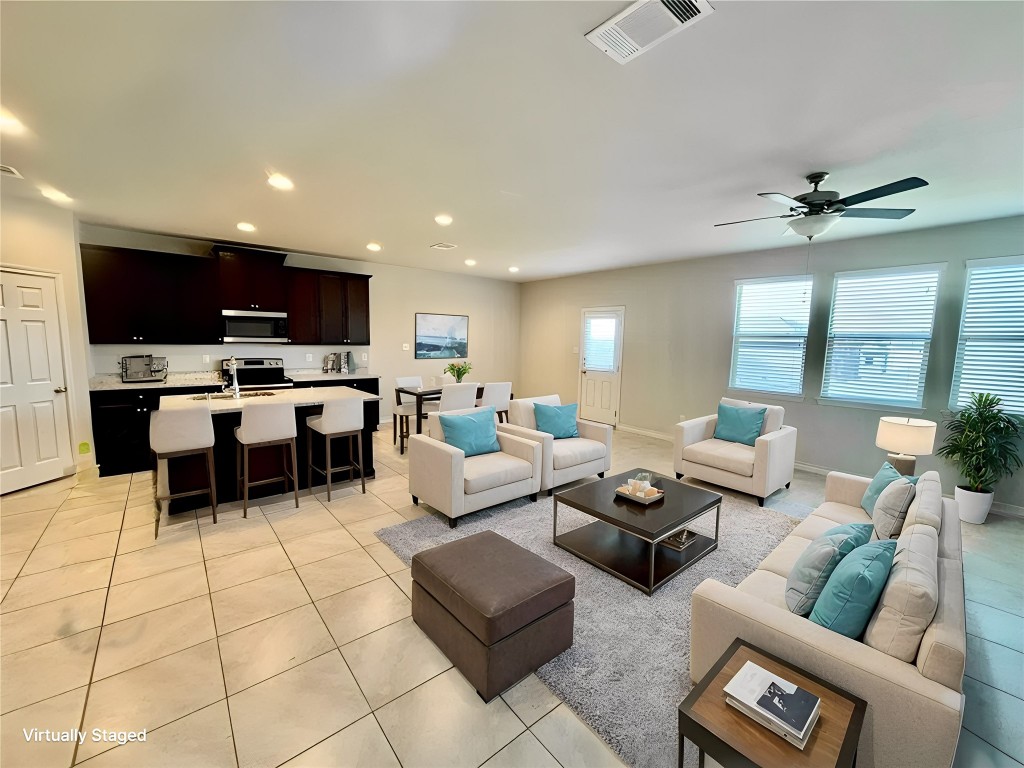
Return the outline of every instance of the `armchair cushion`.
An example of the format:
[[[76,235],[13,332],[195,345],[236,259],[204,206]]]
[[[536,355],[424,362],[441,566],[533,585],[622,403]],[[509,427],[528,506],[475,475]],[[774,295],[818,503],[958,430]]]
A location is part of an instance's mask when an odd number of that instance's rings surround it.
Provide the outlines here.
[[[530,462],[501,451],[466,458],[463,469],[465,494],[477,493],[530,478],[534,472]]]
[[[579,438],[577,427],[577,404],[563,405],[550,405],[542,403],[534,403],[534,414],[538,431],[549,433],[556,439],[564,439]]]
[[[686,461],[720,469],[739,475],[752,478],[754,471],[755,447],[733,442],[712,438],[684,447],[682,453],[682,458]]]
[[[765,435],[776,431],[782,427],[786,410],[781,406],[764,404],[724,397],[719,402],[728,405],[742,408],[765,409],[765,415],[760,434]]]
[[[717,424],[714,435],[716,439],[744,444],[752,447],[756,439],[761,435],[766,409],[742,408],[720,403],[718,407]]]
[[[578,438],[555,439],[552,450],[553,456],[553,469],[558,470],[583,464],[595,460],[604,458],[606,454],[606,447],[603,443],[588,439],[576,437]]]
[[[478,408],[460,415],[440,413],[439,418],[446,443],[462,450],[468,458],[469,457],[501,451],[496,435],[495,418],[495,407]]]
[[[538,430],[533,406],[537,403],[552,405],[561,405],[560,398],[557,394],[530,398],[521,398],[510,401],[509,414],[509,422],[513,425],[523,427],[532,430]]]

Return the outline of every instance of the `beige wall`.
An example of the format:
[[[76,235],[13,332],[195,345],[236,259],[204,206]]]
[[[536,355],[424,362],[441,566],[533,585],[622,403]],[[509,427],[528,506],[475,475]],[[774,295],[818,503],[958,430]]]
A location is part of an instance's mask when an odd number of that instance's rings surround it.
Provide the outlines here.
[[[521,368],[516,390],[526,396],[557,392],[568,402],[577,399],[578,354],[572,351],[579,343],[581,308],[592,306],[625,305],[622,388],[620,420],[625,425],[667,434],[683,414],[689,418],[713,412],[718,399],[725,393],[730,369],[735,279],[806,273],[808,248],[794,238],[792,247],[597,273],[524,284],[522,289]],[[840,270],[929,263],[944,263],[922,417],[938,421],[948,406],[967,260],[1024,253],[1024,216],[1003,219],[891,235],[812,244],[809,269],[814,275],[814,296],[802,402],[757,395],[756,399],[785,405],[788,423],[799,428],[798,461],[818,467],[873,475],[885,455],[873,445],[878,418],[887,411],[818,404],[833,277]],[[998,487],[996,501],[1024,507],[1024,470]],[[920,458],[918,468],[940,470],[947,494],[959,480],[951,466],[933,456]]]
[[[65,372],[68,389],[68,401],[72,433],[73,455],[80,469],[94,465],[88,390],[88,354],[75,223],[72,213],[50,203],[4,195],[0,207],[0,259],[3,265],[29,268],[58,274],[66,320],[64,324]],[[78,447],[83,442],[89,449],[81,454]]]

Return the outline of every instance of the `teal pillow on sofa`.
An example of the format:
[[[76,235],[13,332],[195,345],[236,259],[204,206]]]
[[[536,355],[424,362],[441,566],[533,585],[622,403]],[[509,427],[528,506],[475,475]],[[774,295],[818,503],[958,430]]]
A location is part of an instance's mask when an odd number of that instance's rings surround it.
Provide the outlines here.
[[[467,457],[500,451],[500,445],[497,439],[494,407],[476,409],[470,413],[459,415],[438,414],[446,443],[463,451]]]
[[[870,540],[873,527],[871,523],[852,523],[832,528],[810,543],[795,563],[787,578],[785,598],[788,607],[793,613],[803,616],[809,615],[830,577],[836,568],[847,555]]]
[[[741,443],[753,447],[757,438],[760,434],[767,408],[742,408],[719,403],[718,408],[718,415],[714,438],[726,441]]]
[[[873,478],[861,501],[861,507],[871,516],[878,498],[884,489],[893,481],[903,477],[912,485],[916,485],[918,476],[902,476],[887,460]]]
[[[577,420],[577,404],[561,405],[556,406],[539,403],[534,403],[534,412],[538,431],[552,434],[555,439],[572,438],[578,437]]]
[[[841,560],[826,584],[809,617],[811,621],[845,636],[856,639],[864,633],[887,582],[895,553],[896,540],[872,542],[859,547]]]

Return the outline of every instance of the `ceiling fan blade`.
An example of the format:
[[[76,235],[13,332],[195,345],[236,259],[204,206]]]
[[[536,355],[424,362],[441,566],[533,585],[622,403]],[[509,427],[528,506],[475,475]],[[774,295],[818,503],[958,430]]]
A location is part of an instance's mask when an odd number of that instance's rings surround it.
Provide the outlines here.
[[[914,212],[915,209],[873,208],[854,208],[843,211],[841,215],[845,218],[864,218],[887,219],[902,219]]]
[[[716,227],[748,222],[772,219],[779,219],[792,218],[801,214],[784,214],[777,216],[761,217],[759,218],[722,223],[714,225]]]
[[[768,192],[764,193],[758,193],[759,196],[787,206],[788,207],[803,210],[808,210],[808,206],[795,199],[781,193]]]
[[[872,200],[929,185],[926,181],[918,177],[910,177],[905,179],[843,198],[833,203],[848,207]]]

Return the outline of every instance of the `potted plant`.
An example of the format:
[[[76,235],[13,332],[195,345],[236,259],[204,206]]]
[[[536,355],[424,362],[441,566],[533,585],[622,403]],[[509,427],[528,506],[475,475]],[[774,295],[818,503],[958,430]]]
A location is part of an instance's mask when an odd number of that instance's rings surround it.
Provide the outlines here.
[[[455,362],[449,364],[444,368],[443,373],[448,373],[455,377],[457,383],[461,383],[465,375],[468,374],[472,367],[471,363],[467,361],[461,363]]]
[[[937,454],[956,466],[967,484],[956,486],[954,495],[959,507],[960,520],[978,525],[984,522],[992,504],[994,486],[1001,478],[1010,476],[1023,465],[1018,450],[1023,428],[1017,418],[1004,412],[1000,407],[1001,399],[988,393],[973,393],[969,404],[958,412],[951,413],[944,424],[947,434]]]

